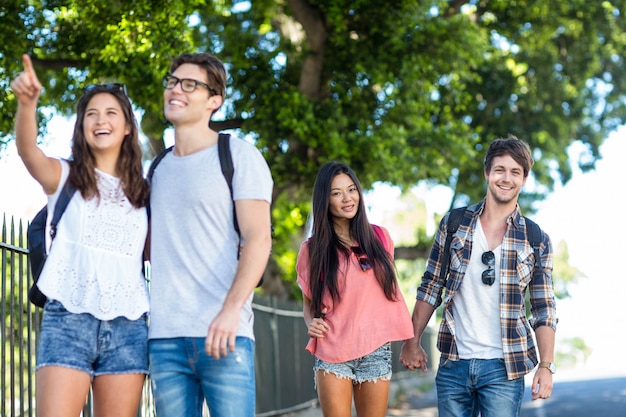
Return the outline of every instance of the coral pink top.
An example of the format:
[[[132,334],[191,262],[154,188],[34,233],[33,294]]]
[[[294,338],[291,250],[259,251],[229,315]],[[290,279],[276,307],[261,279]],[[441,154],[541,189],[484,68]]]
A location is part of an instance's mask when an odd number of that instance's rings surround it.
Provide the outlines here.
[[[362,271],[357,257],[352,252],[347,261],[341,255],[338,274],[338,286],[341,296],[340,302],[334,304],[328,291],[324,294],[323,304],[328,310],[324,317],[330,329],[324,338],[311,338],[305,349],[321,360],[332,363],[339,363],[359,358],[371,353],[388,342],[410,339],[414,336],[413,328],[410,314],[400,290],[396,291],[396,301],[388,301],[372,270]],[[302,243],[298,256],[296,268],[298,274],[297,281],[305,297],[312,299],[309,285],[310,273],[308,240]],[[385,237],[384,247],[393,257],[393,243],[386,229],[381,228]]]

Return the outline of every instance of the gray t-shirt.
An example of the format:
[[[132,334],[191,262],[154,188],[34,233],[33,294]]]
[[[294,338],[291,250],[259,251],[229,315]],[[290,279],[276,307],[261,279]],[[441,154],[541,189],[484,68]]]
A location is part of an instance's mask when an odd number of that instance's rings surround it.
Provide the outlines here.
[[[187,156],[177,156],[172,152],[165,156],[156,169],[152,180],[151,209],[150,325],[148,338],[206,337],[209,326],[220,310],[226,295],[232,285],[236,271],[239,239],[233,225],[233,208],[228,185],[222,174],[216,145]],[[258,149],[250,143],[231,137],[230,144],[234,168],[233,187],[235,200],[263,200],[271,202],[273,182],[268,165]],[[238,335],[254,339],[253,328],[252,295],[241,311]]]

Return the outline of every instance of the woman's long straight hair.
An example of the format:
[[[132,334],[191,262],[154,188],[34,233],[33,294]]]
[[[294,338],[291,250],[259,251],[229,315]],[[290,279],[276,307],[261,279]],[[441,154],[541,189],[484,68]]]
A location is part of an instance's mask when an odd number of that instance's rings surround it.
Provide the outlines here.
[[[339,302],[341,297],[337,275],[341,257],[347,260],[350,255],[350,248],[344,246],[334,228],[333,218],[330,212],[330,193],[332,181],[337,175],[346,174],[352,179],[359,193],[359,203],[356,215],[349,223],[350,233],[367,257],[373,269],[377,280],[383,289],[387,299],[396,301],[397,280],[394,262],[381,241],[377,237],[367,218],[361,186],[357,177],[350,167],[343,163],[333,161],[323,165],[318,173],[313,189],[312,204],[313,221],[312,226],[312,233],[308,243],[310,266],[311,311],[314,317],[320,317],[323,309],[322,298],[325,291],[329,292],[334,302]]]

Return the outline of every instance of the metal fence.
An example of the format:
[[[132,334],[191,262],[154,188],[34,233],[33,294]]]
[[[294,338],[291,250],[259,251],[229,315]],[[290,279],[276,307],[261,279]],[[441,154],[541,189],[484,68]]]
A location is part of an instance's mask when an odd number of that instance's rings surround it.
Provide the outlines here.
[[[2,279],[0,291],[1,300],[0,309],[2,319],[0,331],[0,417],[35,417],[35,377],[34,373],[36,345],[42,310],[35,307],[28,301],[27,294],[31,279],[26,238],[27,223],[13,218],[7,219],[3,214],[0,244]],[[280,301],[272,297],[254,296],[256,348],[255,352],[257,417],[278,416],[316,405],[317,397],[313,381],[313,358],[305,349],[308,338],[302,312],[302,304],[294,301]],[[156,416],[148,379],[144,387],[144,393],[138,417]],[[398,359],[400,348],[399,342],[392,345],[394,377],[402,370]],[[83,417],[92,417],[91,397],[89,396],[83,410]]]
[[[0,417],[35,417],[35,376],[34,372],[37,338],[41,317],[41,310],[30,303],[27,296],[31,278],[26,238],[27,222],[3,215],[0,245],[2,280],[0,286],[0,311],[2,319],[0,327]],[[256,352],[255,361],[257,385],[257,416],[273,416],[311,406],[316,400],[312,374],[313,358],[304,350],[307,340],[307,334],[302,315],[302,305],[295,302],[280,302],[271,298],[257,297],[254,304],[255,318]],[[139,417],[155,416],[149,381],[146,381]],[[84,417],[92,416],[90,396],[86,402],[83,412]]]
[[[0,394],[2,402],[0,404],[0,416],[34,416],[34,395],[35,379],[32,370],[34,366],[36,335],[35,329],[39,327],[40,314],[27,299],[27,293],[29,274],[25,236],[21,221],[16,228],[12,217],[7,231],[7,221],[3,215],[0,248],[0,255],[2,280],[0,284],[1,299],[0,312],[2,319],[0,326]]]
[[[257,416],[273,416],[310,406],[317,398],[313,380],[313,357],[305,349],[308,338],[306,326],[303,319],[302,304],[291,301],[279,301],[274,298],[255,297],[255,301],[253,305],[255,312],[255,331],[256,347],[255,354]]]

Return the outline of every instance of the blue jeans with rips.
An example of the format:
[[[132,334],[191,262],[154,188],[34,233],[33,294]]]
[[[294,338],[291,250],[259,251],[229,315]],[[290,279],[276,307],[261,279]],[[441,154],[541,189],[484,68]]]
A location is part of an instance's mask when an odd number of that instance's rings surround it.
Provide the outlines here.
[[[211,417],[253,417],[255,413],[255,388],[254,341],[244,337],[237,337],[235,352],[228,352],[227,356],[217,360],[205,353],[205,338],[187,338],[153,339],[148,342],[150,366],[150,375],[157,415],[161,417],[201,417],[204,399],[206,401]]]
[[[453,361],[442,357],[436,377],[439,417],[475,417],[479,415],[483,417],[518,417],[520,414],[524,391],[524,377],[508,381],[503,359],[473,359]]]

